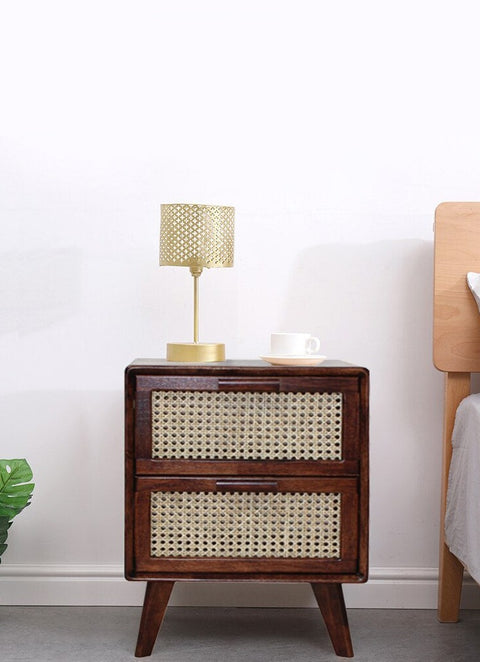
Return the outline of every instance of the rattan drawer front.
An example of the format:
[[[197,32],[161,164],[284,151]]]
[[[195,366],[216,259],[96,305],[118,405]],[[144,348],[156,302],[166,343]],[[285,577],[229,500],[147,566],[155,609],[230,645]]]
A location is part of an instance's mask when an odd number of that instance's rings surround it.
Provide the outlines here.
[[[177,492],[152,492],[151,497],[151,557],[193,557],[226,558],[230,557],[287,558],[339,558],[341,534],[341,495],[337,493],[313,493],[201,492],[197,493]]]
[[[355,572],[358,567],[358,481],[353,478],[320,478],[211,476],[202,478],[174,477],[139,478],[136,482],[135,563],[137,573],[153,572],[165,575],[171,573],[209,573],[226,575],[247,572],[286,575],[293,573]]]
[[[152,392],[152,457],[164,459],[273,460],[342,460],[342,425],[343,397],[341,392],[324,393],[312,392],[241,392],[179,391],[157,390]]]

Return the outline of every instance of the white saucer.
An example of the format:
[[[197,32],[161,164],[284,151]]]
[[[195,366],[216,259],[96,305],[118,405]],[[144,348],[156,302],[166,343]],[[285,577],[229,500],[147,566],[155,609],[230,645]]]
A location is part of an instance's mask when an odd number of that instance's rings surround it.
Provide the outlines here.
[[[286,366],[290,365],[297,366],[313,366],[322,363],[326,358],[326,356],[320,355],[304,355],[300,356],[284,355],[276,355],[268,354],[260,357],[261,359],[273,365],[282,365]]]

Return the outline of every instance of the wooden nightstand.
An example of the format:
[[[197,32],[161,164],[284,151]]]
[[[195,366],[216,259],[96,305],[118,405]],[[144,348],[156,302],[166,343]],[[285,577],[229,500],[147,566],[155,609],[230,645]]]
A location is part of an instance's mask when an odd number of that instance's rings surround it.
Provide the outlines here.
[[[126,369],[126,579],[148,581],[135,656],[150,656],[175,581],[192,580],[310,582],[337,654],[348,657],[353,654],[341,583],[366,581],[368,564],[368,370],[343,363],[328,361],[317,367],[274,367],[260,361],[233,361],[199,364],[136,360]]]

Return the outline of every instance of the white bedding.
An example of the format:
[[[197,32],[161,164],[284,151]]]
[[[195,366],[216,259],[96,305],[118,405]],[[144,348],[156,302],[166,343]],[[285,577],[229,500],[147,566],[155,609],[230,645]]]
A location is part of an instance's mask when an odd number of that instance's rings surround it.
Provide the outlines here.
[[[445,539],[450,550],[464,565],[473,578],[480,584],[480,394],[473,394],[464,399],[457,409],[452,440],[453,451],[448,484],[445,524]]]

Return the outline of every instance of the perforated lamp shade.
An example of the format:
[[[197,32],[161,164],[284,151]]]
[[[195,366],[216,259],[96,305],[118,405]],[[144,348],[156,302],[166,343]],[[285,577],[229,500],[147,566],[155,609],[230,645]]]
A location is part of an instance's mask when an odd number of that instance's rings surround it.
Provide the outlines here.
[[[198,343],[198,279],[204,268],[233,267],[234,241],[234,208],[226,206],[191,204],[161,204],[160,254],[160,266],[188,266],[194,279],[194,343],[167,343],[167,360],[200,362],[209,361],[221,361],[225,359],[225,346],[219,343]]]
[[[162,204],[161,209],[160,259],[160,265],[208,268],[215,267],[232,267],[234,250],[234,207],[190,204]]]

